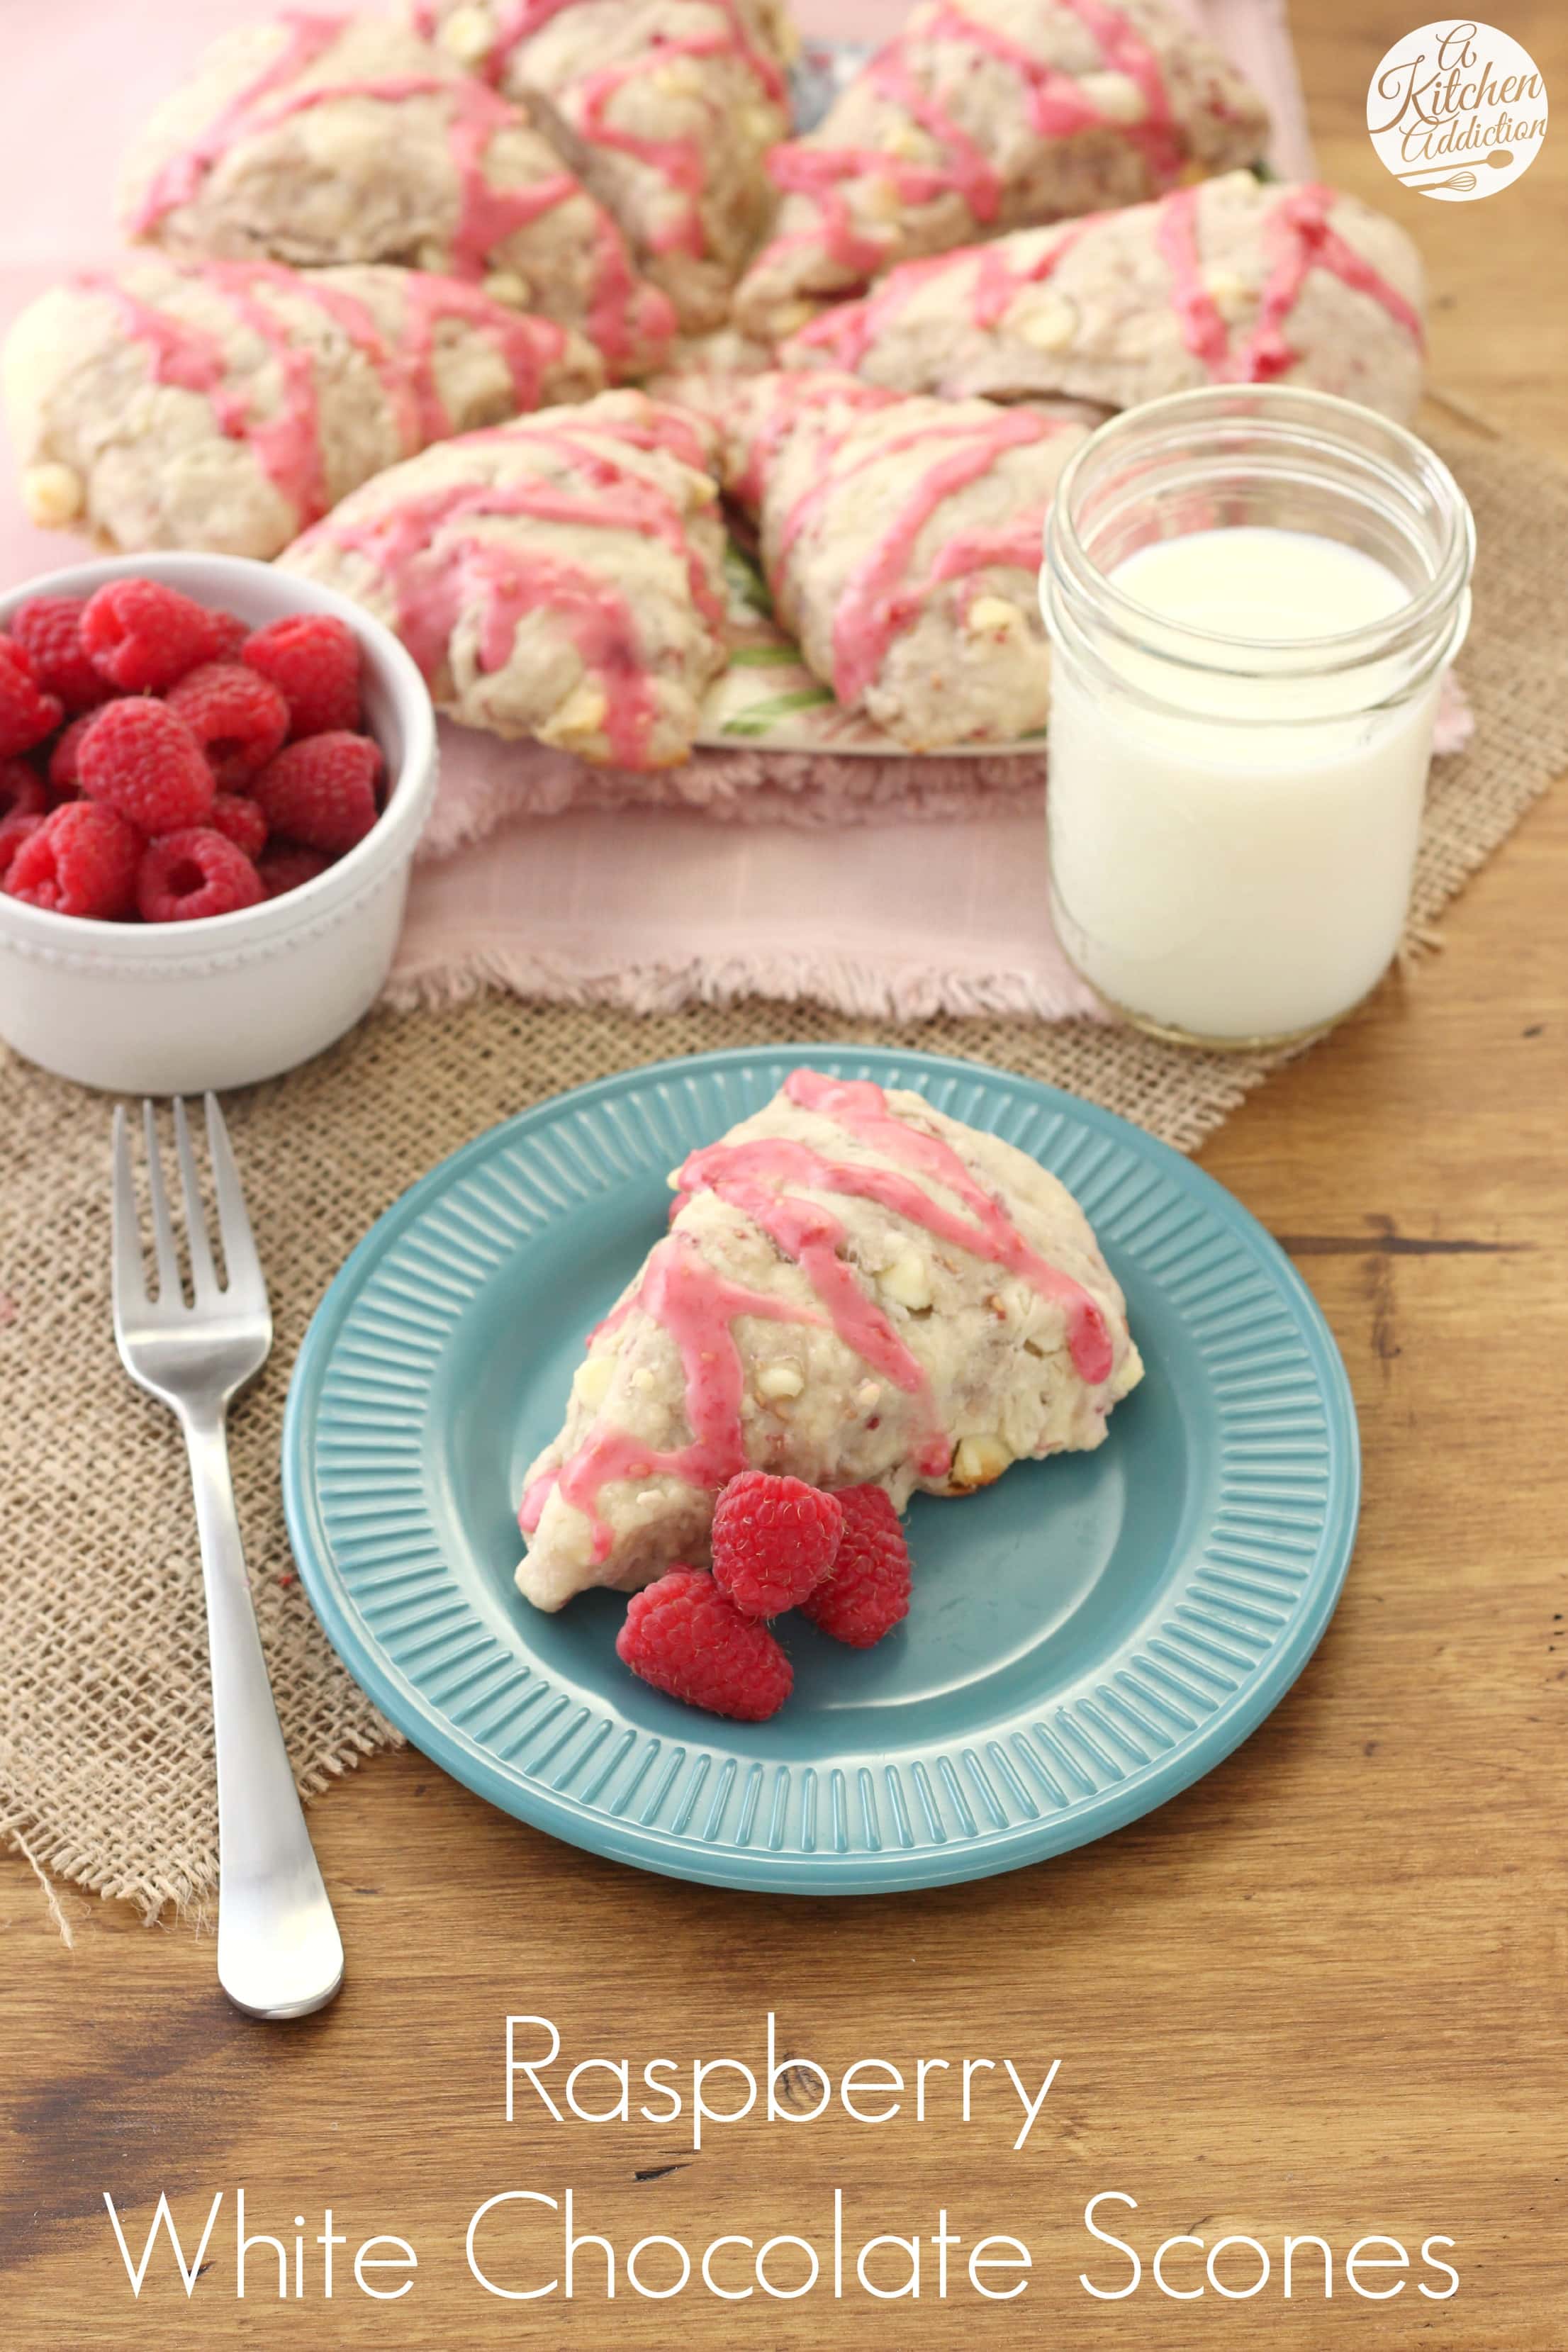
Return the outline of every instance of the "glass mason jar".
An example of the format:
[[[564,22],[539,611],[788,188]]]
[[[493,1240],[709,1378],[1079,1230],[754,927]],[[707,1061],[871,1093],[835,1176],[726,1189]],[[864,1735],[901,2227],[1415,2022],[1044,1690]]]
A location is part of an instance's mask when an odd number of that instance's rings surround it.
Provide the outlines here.
[[[1089,438],[1062,475],[1047,527],[1041,594],[1053,658],[1047,797],[1052,906],[1059,941],[1078,971],[1117,1010],[1145,1029],[1184,1042],[1236,1047],[1279,1044],[1319,1034],[1370,992],[1396,951],[1406,916],[1440,681],[1468,627],[1474,530],[1468,505],[1447,469],[1416,437],[1359,404],[1291,387],[1217,385],[1159,400],[1110,420]]]

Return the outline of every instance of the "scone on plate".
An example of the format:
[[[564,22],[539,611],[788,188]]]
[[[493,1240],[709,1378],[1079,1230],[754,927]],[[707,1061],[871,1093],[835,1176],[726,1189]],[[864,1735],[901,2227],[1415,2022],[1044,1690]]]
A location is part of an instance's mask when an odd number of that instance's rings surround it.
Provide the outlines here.
[[[783,196],[773,235],[738,289],[735,320],[747,334],[775,341],[799,328],[825,301],[857,295],[894,265],[1027,226],[1140,202],[1188,179],[1256,161],[1268,140],[1268,115],[1252,88],[1167,0],[920,0],[900,31],[845,89],[816,131],[774,151],[769,168]]]
[[[1357,400],[1404,423],[1415,415],[1422,386],[1422,269],[1415,244],[1393,219],[1326,186],[1266,184],[1238,171],[1138,206],[1010,236],[891,271],[867,298],[826,310],[781,348],[788,366],[850,369],[897,391],[1005,399],[1062,394],[1116,409],[1215,381],[1294,383]]]
[[[1026,408],[893,396],[853,376],[774,373],[712,387],[708,396],[726,417],[726,485],[757,515],[762,559],[780,623],[796,639],[805,661],[846,709],[859,709],[910,751],[928,752],[963,743],[1012,741],[1042,729],[1048,712],[1049,661],[1037,591],[1045,518],[1060,471],[1087,436],[1082,423]]]
[[[641,271],[668,294],[684,332],[703,333],[725,323],[732,289],[768,226],[774,202],[764,157],[791,129],[784,68],[798,45],[794,26],[778,0],[557,0],[555,6],[517,6],[509,0],[410,0],[414,25],[471,71],[527,110],[621,225]]]
[[[705,1561],[716,1494],[744,1468],[765,1468],[829,1489],[879,1484],[900,1508],[913,1491],[961,1496],[994,1481],[1014,1461],[1100,1445],[1110,1410],[1142,1376],[1121,1291],[1071,1194],[1025,1152],[933,1109],[920,1095],[799,1070],[765,1108],[690,1158],[672,1178],[678,1202],[669,1231],[591,1339],[560,1433],[530,1466],[520,1517],[527,1545],[517,1583],[536,1606],[553,1611],[587,1587],[639,1588],[672,1565]]]
[[[690,750],[705,690],[724,665],[722,538],[708,430],[691,414],[622,391],[439,445],[367,482],[283,555],[281,567],[333,586],[368,608],[400,635],[425,674],[437,706],[455,719],[505,737],[530,736],[596,762],[639,770],[676,763]]]
[[[603,365],[594,347],[567,328],[500,305],[472,284],[381,264],[300,272],[272,263],[184,261],[149,252],[75,278],[30,304],[6,339],[3,390],[25,505],[35,522],[82,530],[118,550],[195,549],[268,560],[362,482],[445,436],[468,431],[553,402],[583,400],[603,385]]]
[[[616,374],[640,373],[658,362],[675,327],[668,298],[637,276],[622,232],[522,112],[407,28],[379,19],[294,13],[227,34],[212,47],[190,81],[160,106],[134,147],[123,173],[121,210],[128,235],[178,254],[278,260],[300,267],[388,261],[481,283],[496,299],[552,318],[588,335]]]

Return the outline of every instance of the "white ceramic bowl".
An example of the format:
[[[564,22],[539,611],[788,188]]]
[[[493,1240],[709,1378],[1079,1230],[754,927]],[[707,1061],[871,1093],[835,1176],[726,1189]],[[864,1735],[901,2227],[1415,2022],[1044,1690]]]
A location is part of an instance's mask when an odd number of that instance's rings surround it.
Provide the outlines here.
[[[298,611],[331,612],[353,626],[363,646],[365,719],[386,757],[387,804],[374,831],[322,875],[278,898],[222,917],[150,926],[69,918],[31,907],[0,891],[0,1034],[16,1051],[54,1073],[94,1087],[157,1095],[236,1087],[275,1075],[310,1058],[343,1034],[374,1003],[390,969],[406,897],[411,859],[434,793],[437,757],[431,700],[415,663],[387,629],[333,591],[247,559],[204,554],[152,553],[89,562],[38,578],[0,597],[0,630],[17,605],[38,593],[87,595],[109,579],[141,575],[166,582],[202,603],[232,610],[257,627]]]

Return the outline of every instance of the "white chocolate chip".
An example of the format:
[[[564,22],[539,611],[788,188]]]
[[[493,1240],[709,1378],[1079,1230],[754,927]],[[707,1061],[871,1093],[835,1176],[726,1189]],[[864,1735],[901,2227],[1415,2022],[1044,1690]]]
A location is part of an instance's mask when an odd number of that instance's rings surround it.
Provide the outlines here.
[[[763,1399],[771,1401],[798,1397],[805,1390],[804,1377],[798,1369],[789,1363],[778,1362],[763,1367],[756,1376],[755,1386],[757,1394]]]
[[[879,1401],[881,1391],[878,1382],[868,1380],[859,1385],[856,1392],[856,1402],[862,1411],[868,1412]]]
[[[994,595],[983,594],[973,601],[964,618],[964,626],[971,635],[983,635],[1009,639],[1020,633],[1025,625],[1025,615],[1019,607],[1009,601]]]
[[[1079,86],[1083,98],[1103,121],[1123,125],[1134,124],[1144,120],[1148,110],[1145,98],[1134,81],[1127,75],[1113,71],[1091,72],[1080,78]]]
[[[927,1267],[920,1251],[907,1247],[893,1264],[877,1276],[878,1285],[889,1298],[911,1310],[928,1309],[931,1304],[931,1293]],[[999,600],[978,599],[977,604]],[[1008,612],[1014,607],[1002,607]]]
[[[21,478],[22,503],[30,520],[38,527],[49,529],[66,527],[80,514],[84,504],[84,486],[79,475],[68,466],[57,462],[45,462],[26,468]]]
[[[482,289],[492,300],[510,308],[525,309],[531,299],[531,289],[528,281],[517,272],[504,270],[489,273],[482,281]]]
[[[879,143],[882,151],[911,163],[923,163],[929,161],[933,152],[932,142],[913,125],[901,120],[897,120],[886,125],[879,135]]]
[[[586,678],[580,682],[557,710],[549,727],[549,740],[562,741],[595,734],[602,729],[608,711],[607,700],[604,691]]]
[[[772,328],[774,336],[781,340],[805,327],[817,315],[816,307],[798,299],[779,304],[773,316]]]
[[[889,177],[879,174],[873,177],[866,184],[862,198],[864,210],[873,218],[890,222],[898,218],[902,208],[902,201],[897,183]]]
[[[493,44],[494,31],[488,10],[479,5],[465,5],[456,8],[441,26],[438,37],[441,46],[464,67],[475,67],[488,57]]]
[[[747,141],[754,147],[764,148],[779,142],[786,136],[787,123],[778,109],[772,106],[753,103],[741,110],[740,127]]]
[[[656,68],[648,77],[652,86],[663,95],[670,97],[701,97],[704,86],[703,75],[692,59],[678,58],[668,64]]]
[[[1255,292],[1236,270],[1216,266],[1202,271],[1202,281],[1205,290],[1226,322],[1236,322],[1251,309]]]
[[[1077,331],[1078,320],[1075,307],[1059,294],[1048,289],[1034,294],[1026,305],[1015,304],[1014,309],[1021,314],[1008,320],[1009,326],[1031,347],[1048,353],[1068,346]]]
[[[574,1395],[589,1412],[595,1412],[604,1404],[612,1384],[614,1370],[613,1360],[607,1356],[589,1357],[579,1368],[573,1381]]]
[[[632,1387],[645,1395],[656,1387],[656,1375],[650,1367],[643,1366],[633,1371],[630,1377]]]
[[[969,1489],[987,1485],[1001,1476],[1014,1458],[1008,1449],[995,1436],[984,1434],[963,1438],[955,1451],[950,1473],[950,1484],[957,1488]]]

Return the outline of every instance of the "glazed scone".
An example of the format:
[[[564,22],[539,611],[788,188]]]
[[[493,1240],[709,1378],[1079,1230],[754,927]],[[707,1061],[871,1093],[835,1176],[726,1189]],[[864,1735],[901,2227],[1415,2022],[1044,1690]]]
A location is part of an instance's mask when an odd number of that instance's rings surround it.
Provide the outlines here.
[[[498,305],[473,285],[380,264],[300,273],[271,263],[182,262],[153,252],[76,278],[38,299],[19,317],[4,348],[4,398],[26,510],[37,524],[75,529],[116,550],[182,549],[269,559],[362,482],[433,442],[557,401],[583,400],[604,383],[599,354],[570,329]]]
[[[508,0],[412,0],[414,25],[469,69],[525,108],[621,225],[643,274],[668,293],[684,332],[701,333],[724,324],[734,286],[769,225],[774,200],[763,159],[791,129],[784,67],[797,45],[793,25],[775,0],[556,0],[556,5],[518,7]]]
[[[300,267],[387,261],[480,283],[497,300],[554,319],[588,335],[615,375],[643,373],[659,360],[675,325],[668,298],[636,276],[622,232],[520,110],[466,74],[454,59],[405,27],[374,18],[291,14],[232,33],[216,43],[190,82],[163,102],[133,148],[122,177],[121,214],[129,236],[176,254],[274,259]]]
[[[670,1180],[679,1198],[670,1230],[590,1340],[560,1433],[530,1466],[519,1517],[528,1548],[516,1579],[531,1602],[552,1611],[589,1586],[637,1589],[672,1564],[705,1561],[714,1502],[724,1483],[750,1466],[834,1489],[877,1483],[900,1509],[913,1490],[961,1496],[994,1481],[1013,1461],[1100,1445],[1109,1412],[1143,1373],[1121,1292],[1076,1202],[1058,1181],[1016,1147],[938,1112],[917,1094],[800,1070],[765,1108],[690,1158]]]
[[[1006,237],[893,271],[866,299],[826,310],[780,350],[787,366],[850,369],[899,392],[1007,399],[1064,394],[1115,409],[1215,381],[1291,383],[1342,395],[1408,423],[1419,404],[1423,373],[1422,269],[1415,244],[1394,220],[1325,186],[1265,184],[1239,171],[1146,205]]]
[[[927,752],[962,743],[1017,740],[1046,724],[1050,669],[1037,591],[1045,518],[1060,471],[1087,436],[1081,423],[1031,409],[893,396],[852,376],[776,373],[735,380],[725,456],[727,487],[758,514],[761,555],[779,621],[797,641],[805,662],[846,709],[859,709],[910,751]]]
[[[693,415],[624,391],[440,445],[365,484],[283,555],[281,567],[337,587],[397,631],[423,671],[438,708],[462,722],[506,737],[531,736],[598,763],[648,770],[685,758],[696,735],[703,693],[726,662],[722,583],[723,541],[708,434]]]
[[[1192,178],[1248,163],[1261,155],[1269,125],[1261,101],[1247,82],[1167,0],[919,0],[901,31],[842,92],[816,131],[773,152],[768,167],[783,196],[773,235],[738,289],[734,319],[748,334],[775,341],[795,331],[826,300],[859,293],[894,265],[1026,226],[1140,202]]]

